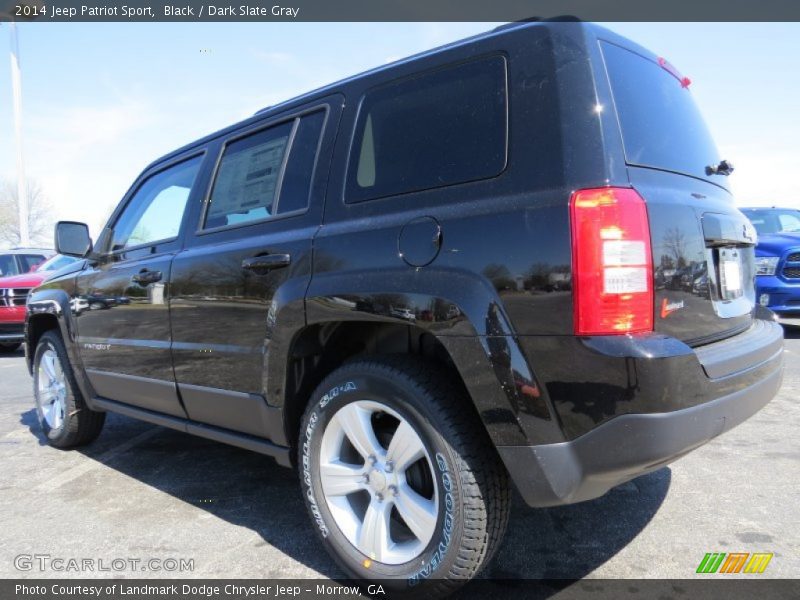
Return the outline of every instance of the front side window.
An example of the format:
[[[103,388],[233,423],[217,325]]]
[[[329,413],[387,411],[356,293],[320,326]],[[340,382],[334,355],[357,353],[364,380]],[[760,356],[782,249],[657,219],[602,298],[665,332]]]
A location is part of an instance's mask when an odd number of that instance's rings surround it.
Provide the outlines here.
[[[361,105],[348,171],[347,202],[355,202],[494,177],[505,169],[507,148],[507,111],[506,62],[502,56],[492,56],[423,74],[378,88],[366,94]]]
[[[202,157],[198,156],[159,172],[146,180],[139,188],[118,219],[114,227],[113,244],[112,250],[116,251],[152,243],[177,238],[190,192],[200,166]]]
[[[7,254],[5,255],[0,255],[0,276],[10,276],[19,274],[19,271],[14,255]]]

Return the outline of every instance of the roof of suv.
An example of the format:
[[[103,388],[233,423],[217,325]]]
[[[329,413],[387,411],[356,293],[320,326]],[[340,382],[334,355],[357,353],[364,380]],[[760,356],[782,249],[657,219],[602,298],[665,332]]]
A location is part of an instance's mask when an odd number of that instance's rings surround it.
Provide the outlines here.
[[[295,104],[334,93],[342,86],[352,81],[391,69],[407,63],[481,40],[505,34],[511,31],[534,27],[540,27],[567,23],[607,34],[615,40],[623,40],[629,46],[634,47],[643,54],[650,54],[648,51],[602,27],[593,23],[583,22],[571,17],[556,17],[551,19],[533,19],[521,22],[514,22],[499,26],[491,30],[461,39],[375,67],[314,89],[273,105],[261,109],[251,116],[193,141],[162,156],[150,163],[145,170],[235,130],[251,122],[256,122],[270,112],[278,112]]]

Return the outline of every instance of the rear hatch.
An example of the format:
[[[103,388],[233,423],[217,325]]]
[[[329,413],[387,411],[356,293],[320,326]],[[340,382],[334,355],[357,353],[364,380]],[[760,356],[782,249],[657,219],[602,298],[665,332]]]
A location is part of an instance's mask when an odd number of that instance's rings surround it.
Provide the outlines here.
[[[624,47],[608,41],[600,41],[602,52],[622,137],[630,182],[647,203],[653,253],[655,330],[697,346],[734,335],[750,327],[755,301],[754,278],[754,248],[756,237],[754,228],[735,206],[724,175],[712,173],[722,160],[689,91],[690,82],[667,62],[637,47]]]

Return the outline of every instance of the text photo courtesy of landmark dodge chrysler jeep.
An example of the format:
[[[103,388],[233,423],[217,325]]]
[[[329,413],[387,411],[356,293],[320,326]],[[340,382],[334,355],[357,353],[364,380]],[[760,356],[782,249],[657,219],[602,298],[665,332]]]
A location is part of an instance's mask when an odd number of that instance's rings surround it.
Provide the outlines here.
[[[253,450],[297,469],[303,497],[320,542],[351,576],[443,594],[477,574],[495,554],[507,524],[512,483],[530,506],[542,507],[590,500],[631,479],[659,468],[745,420],[770,401],[781,385],[783,335],[771,312],[754,302],[754,229],[735,206],[726,184],[730,166],[721,159],[695,105],[688,81],[669,62],[603,28],[583,23],[539,22],[508,26],[364,73],[272,107],[156,160],[135,181],[93,246],[85,225],[65,221],[56,226],[57,249],[81,259],[30,295],[25,339],[39,418],[53,446],[76,447],[99,436],[107,410]],[[72,310],[87,298],[117,299],[102,310]]]

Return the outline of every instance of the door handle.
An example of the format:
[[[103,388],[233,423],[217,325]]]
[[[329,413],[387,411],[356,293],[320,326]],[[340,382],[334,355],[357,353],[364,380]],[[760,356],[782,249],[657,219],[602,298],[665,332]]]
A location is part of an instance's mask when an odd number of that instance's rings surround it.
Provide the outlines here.
[[[140,272],[132,276],[131,279],[133,282],[143,286],[158,282],[162,279],[162,271],[151,271],[143,268]]]
[[[254,271],[265,271],[288,266],[292,260],[290,254],[265,254],[244,259],[241,268]]]

